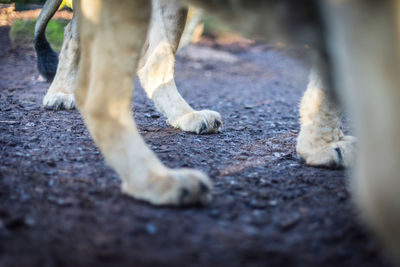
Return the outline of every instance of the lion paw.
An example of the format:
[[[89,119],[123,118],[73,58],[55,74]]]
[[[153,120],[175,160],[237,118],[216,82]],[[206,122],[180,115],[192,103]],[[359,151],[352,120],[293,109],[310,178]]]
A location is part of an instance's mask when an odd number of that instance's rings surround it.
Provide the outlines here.
[[[217,112],[209,110],[202,110],[200,111],[194,111],[181,116],[176,120],[170,123],[173,127],[178,128],[184,131],[191,132],[198,134],[217,133],[221,131],[222,125],[222,120],[221,115]]]
[[[44,98],[43,100],[43,104],[46,109],[56,110],[60,110],[64,109],[67,110],[74,109],[75,107],[75,101],[74,96],[73,94],[63,93],[59,92],[54,94],[48,92]]]
[[[202,204],[206,204],[211,201],[212,195],[212,185],[208,177],[204,174],[202,172],[190,169],[182,169],[174,170],[168,169],[165,174],[159,175],[161,174],[150,173],[148,177],[146,185],[132,185],[128,182],[123,182],[122,187],[123,192],[135,198],[150,202],[155,205],[173,205],[177,206],[181,205]]]
[[[339,168],[346,168],[352,166],[355,160],[356,148],[356,138],[352,136],[344,136],[338,141],[329,143],[323,146],[316,147],[308,146],[307,148],[301,147],[298,143],[297,148],[297,153],[302,160],[304,160],[307,165],[320,167]]]

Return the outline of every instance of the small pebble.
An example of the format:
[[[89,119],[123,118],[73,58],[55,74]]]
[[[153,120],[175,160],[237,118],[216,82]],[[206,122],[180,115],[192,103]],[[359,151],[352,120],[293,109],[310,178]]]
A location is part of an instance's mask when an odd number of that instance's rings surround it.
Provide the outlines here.
[[[152,223],[148,223],[147,225],[146,223],[146,231],[148,234],[153,235],[157,233],[158,231],[157,227],[153,224]]]
[[[36,222],[34,218],[30,216],[27,216],[25,219],[25,224],[29,226],[31,226],[35,225]]]
[[[290,216],[286,218],[284,218],[280,221],[279,225],[282,230],[287,230],[291,228],[297,224],[300,220],[301,218],[300,214],[295,213]]]
[[[270,200],[269,202],[268,200],[268,205],[271,206],[275,206],[279,203],[278,202],[277,200]]]
[[[266,206],[266,204],[264,202],[260,201],[259,201],[256,199],[251,199],[250,204],[249,202],[250,207],[254,209],[258,209],[265,208]]]
[[[209,213],[210,216],[216,218],[217,218],[221,215],[220,214],[219,210],[216,209],[212,209]]]
[[[269,198],[269,195],[267,190],[263,190],[259,191],[259,194],[258,194],[260,198],[267,199]]]
[[[348,197],[346,193],[341,191],[337,193],[338,198],[341,200],[346,200]]]

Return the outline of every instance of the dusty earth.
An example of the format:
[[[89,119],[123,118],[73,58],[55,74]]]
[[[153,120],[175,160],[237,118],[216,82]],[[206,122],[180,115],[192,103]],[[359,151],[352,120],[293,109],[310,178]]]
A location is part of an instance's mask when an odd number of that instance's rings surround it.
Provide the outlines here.
[[[357,211],[353,209],[345,171],[313,168],[301,164],[295,155],[295,139],[298,132],[298,102],[306,85],[308,66],[302,62],[301,50],[278,48],[264,44],[243,45],[239,44],[224,45],[207,40],[187,48],[177,57],[176,72],[177,84],[186,100],[197,109],[211,108],[221,112],[225,125],[222,133],[202,136],[181,132],[168,126],[139,87],[135,92],[134,108],[137,124],[146,141],[166,165],[173,167],[193,167],[206,172],[214,182],[214,200],[209,206],[182,209],[154,207],[121,194],[119,177],[104,163],[102,156],[89,136],[78,111],[51,111],[43,109],[40,102],[50,84],[38,81],[33,50],[10,47],[7,27],[0,27],[0,253],[0,266],[271,266],[390,266],[377,243],[357,220]]]

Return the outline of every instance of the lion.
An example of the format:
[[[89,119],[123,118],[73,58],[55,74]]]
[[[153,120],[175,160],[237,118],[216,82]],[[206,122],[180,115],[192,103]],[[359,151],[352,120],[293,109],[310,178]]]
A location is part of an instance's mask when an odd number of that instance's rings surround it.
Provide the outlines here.
[[[168,124],[185,131],[199,134],[212,133],[217,133],[221,130],[222,124],[221,115],[217,112],[209,110],[195,111],[182,97],[177,90],[174,80],[174,59],[184,28],[188,10],[173,2],[154,0],[152,7],[151,26],[141,55],[137,73],[147,95],[154,103],[156,107],[167,119]],[[356,140],[353,136],[345,136],[340,128],[341,120],[341,111],[331,96],[326,94],[322,88],[327,86],[316,65],[321,64],[315,60],[315,68],[311,71],[309,84],[300,106],[300,112],[301,128],[297,143],[297,152],[307,165],[339,168],[350,166],[354,160]],[[48,109],[71,109],[75,107],[75,99],[74,95],[80,51],[79,36],[76,15],[65,29],[65,38],[60,54],[58,68],[56,54],[51,48],[44,35],[46,24],[58,8],[62,0],[47,1],[36,24],[35,31],[35,47],[38,57],[38,70],[47,79],[52,81],[51,85],[43,100],[44,107]]]
[[[310,74],[310,80],[300,105],[300,119],[301,125],[296,148],[298,154],[308,165],[346,167],[356,161],[351,180],[355,201],[363,217],[376,232],[396,260],[400,263],[400,216],[397,212],[400,208],[400,163],[400,143],[399,102],[400,98],[399,21],[400,2],[393,0],[372,1],[368,0],[305,0],[301,1],[279,0],[250,1],[240,0],[193,0],[189,1],[165,0],[119,0],[87,0],[74,2],[76,20],[66,29],[66,36],[70,31],[76,53],[72,64],[67,68],[76,72],[70,87],[55,86],[63,57],[61,51],[59,68],[43,104],[50,107],[61,105],[68,108],[73,100],[81,113],[92,137],[102,152],[106,160],[121,177],[123,193],[156,205],[184,205],[211,201],[212,185],[207,175],[197,170],[185,169],[173,170],[164,166],[139,135],[131,113],[132,79],[137,72],[145,91],[170,124],[185,131],[200,133],[217,132],[220,116],[210,111],[193,111],[177,91],[173,78],[174,58],[183,26],[188,3],[201,7],[228,22],[237,30],[252,36],[262,35],[269,39],[308,45],[315,51],[309,54],[314,66]],[[352,115],[359,148],[355,159],[355,137],[344,135],[340,128],[341,110],[338,99],[345,105]]]

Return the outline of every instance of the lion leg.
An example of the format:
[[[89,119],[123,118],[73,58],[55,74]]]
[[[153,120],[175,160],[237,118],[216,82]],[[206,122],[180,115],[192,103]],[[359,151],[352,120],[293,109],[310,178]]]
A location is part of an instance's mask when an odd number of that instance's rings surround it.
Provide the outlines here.
[[[152,19],[148,40],[148,44],[140,61],[138,74],[141,82],[149,98],[152,99],[156,107],[161,113],[167,117],[167,123],[184,131],[193,132],[198,134],[207,133],[215,133],[220,131],[222,124],[222,120],[219,113],[211,110],[204,110],[196,111],[184,100],[178,91],[174,79],[174,67],[175,55],[185,23],[187,11],[173,1],[167,1],[153,0]]]
[[[64,34],[64,39],[61,51],[60,50],[59,61],[57,68],[56,74],[43,100],[43,104],[46,109],[51,109],[55,110],[64,109],[71,109],[75,108],[74,92],[80,53],[79,48],[79,38],[77,28],[76,18],[74,16],[70,23],[65,27]]]
[[[345,136],[340,128],[341,122],[341,110],[327,91],[327,85],[323,78],[324,76],[317,67],[311,70],[307,89],[302,98],[299,111],[301,127],[297,140],[297,145],[296,150],[300,158],[304,160],[306,164],[313,166],[333,167],[338,168],[350,166],[354,162],[356,138],[349,136]]]
[[[356,202],[367,222],[376,232],[395,260],[400,264],[400,140],[400,43],[399,35],[400,23],[398,16],[400,9],[399,2],[385,0],[377,2],[369,1],[344,1],[332,2],[329,11],[331,15],[329,22],[332,30],[332,40],[335,65],[339,82],[344,90],[340,91],[353,114],[356,133],[359,139],[359,153],[352,181]]]
[[[81,59],[78,76],[78,86],[75,93],[77,105],[94,140],[101,150],[106,160],[116,171],[122,179],[122,191],[135,198],[159,205],[164,204],[178,205],[208,202],[211,198],[211,184],[208,177],[200,171],[186,169],[172,170],[163,165],[153,152],[147,146],[139,134],[132,116],[131,109],[132,85],[143,42],[146,38],[150,14],[150,4],[148,0],[137,1],[125,0],[116,1],[112,0],[85,0],[75,4],[79,16],[81,40]]]

